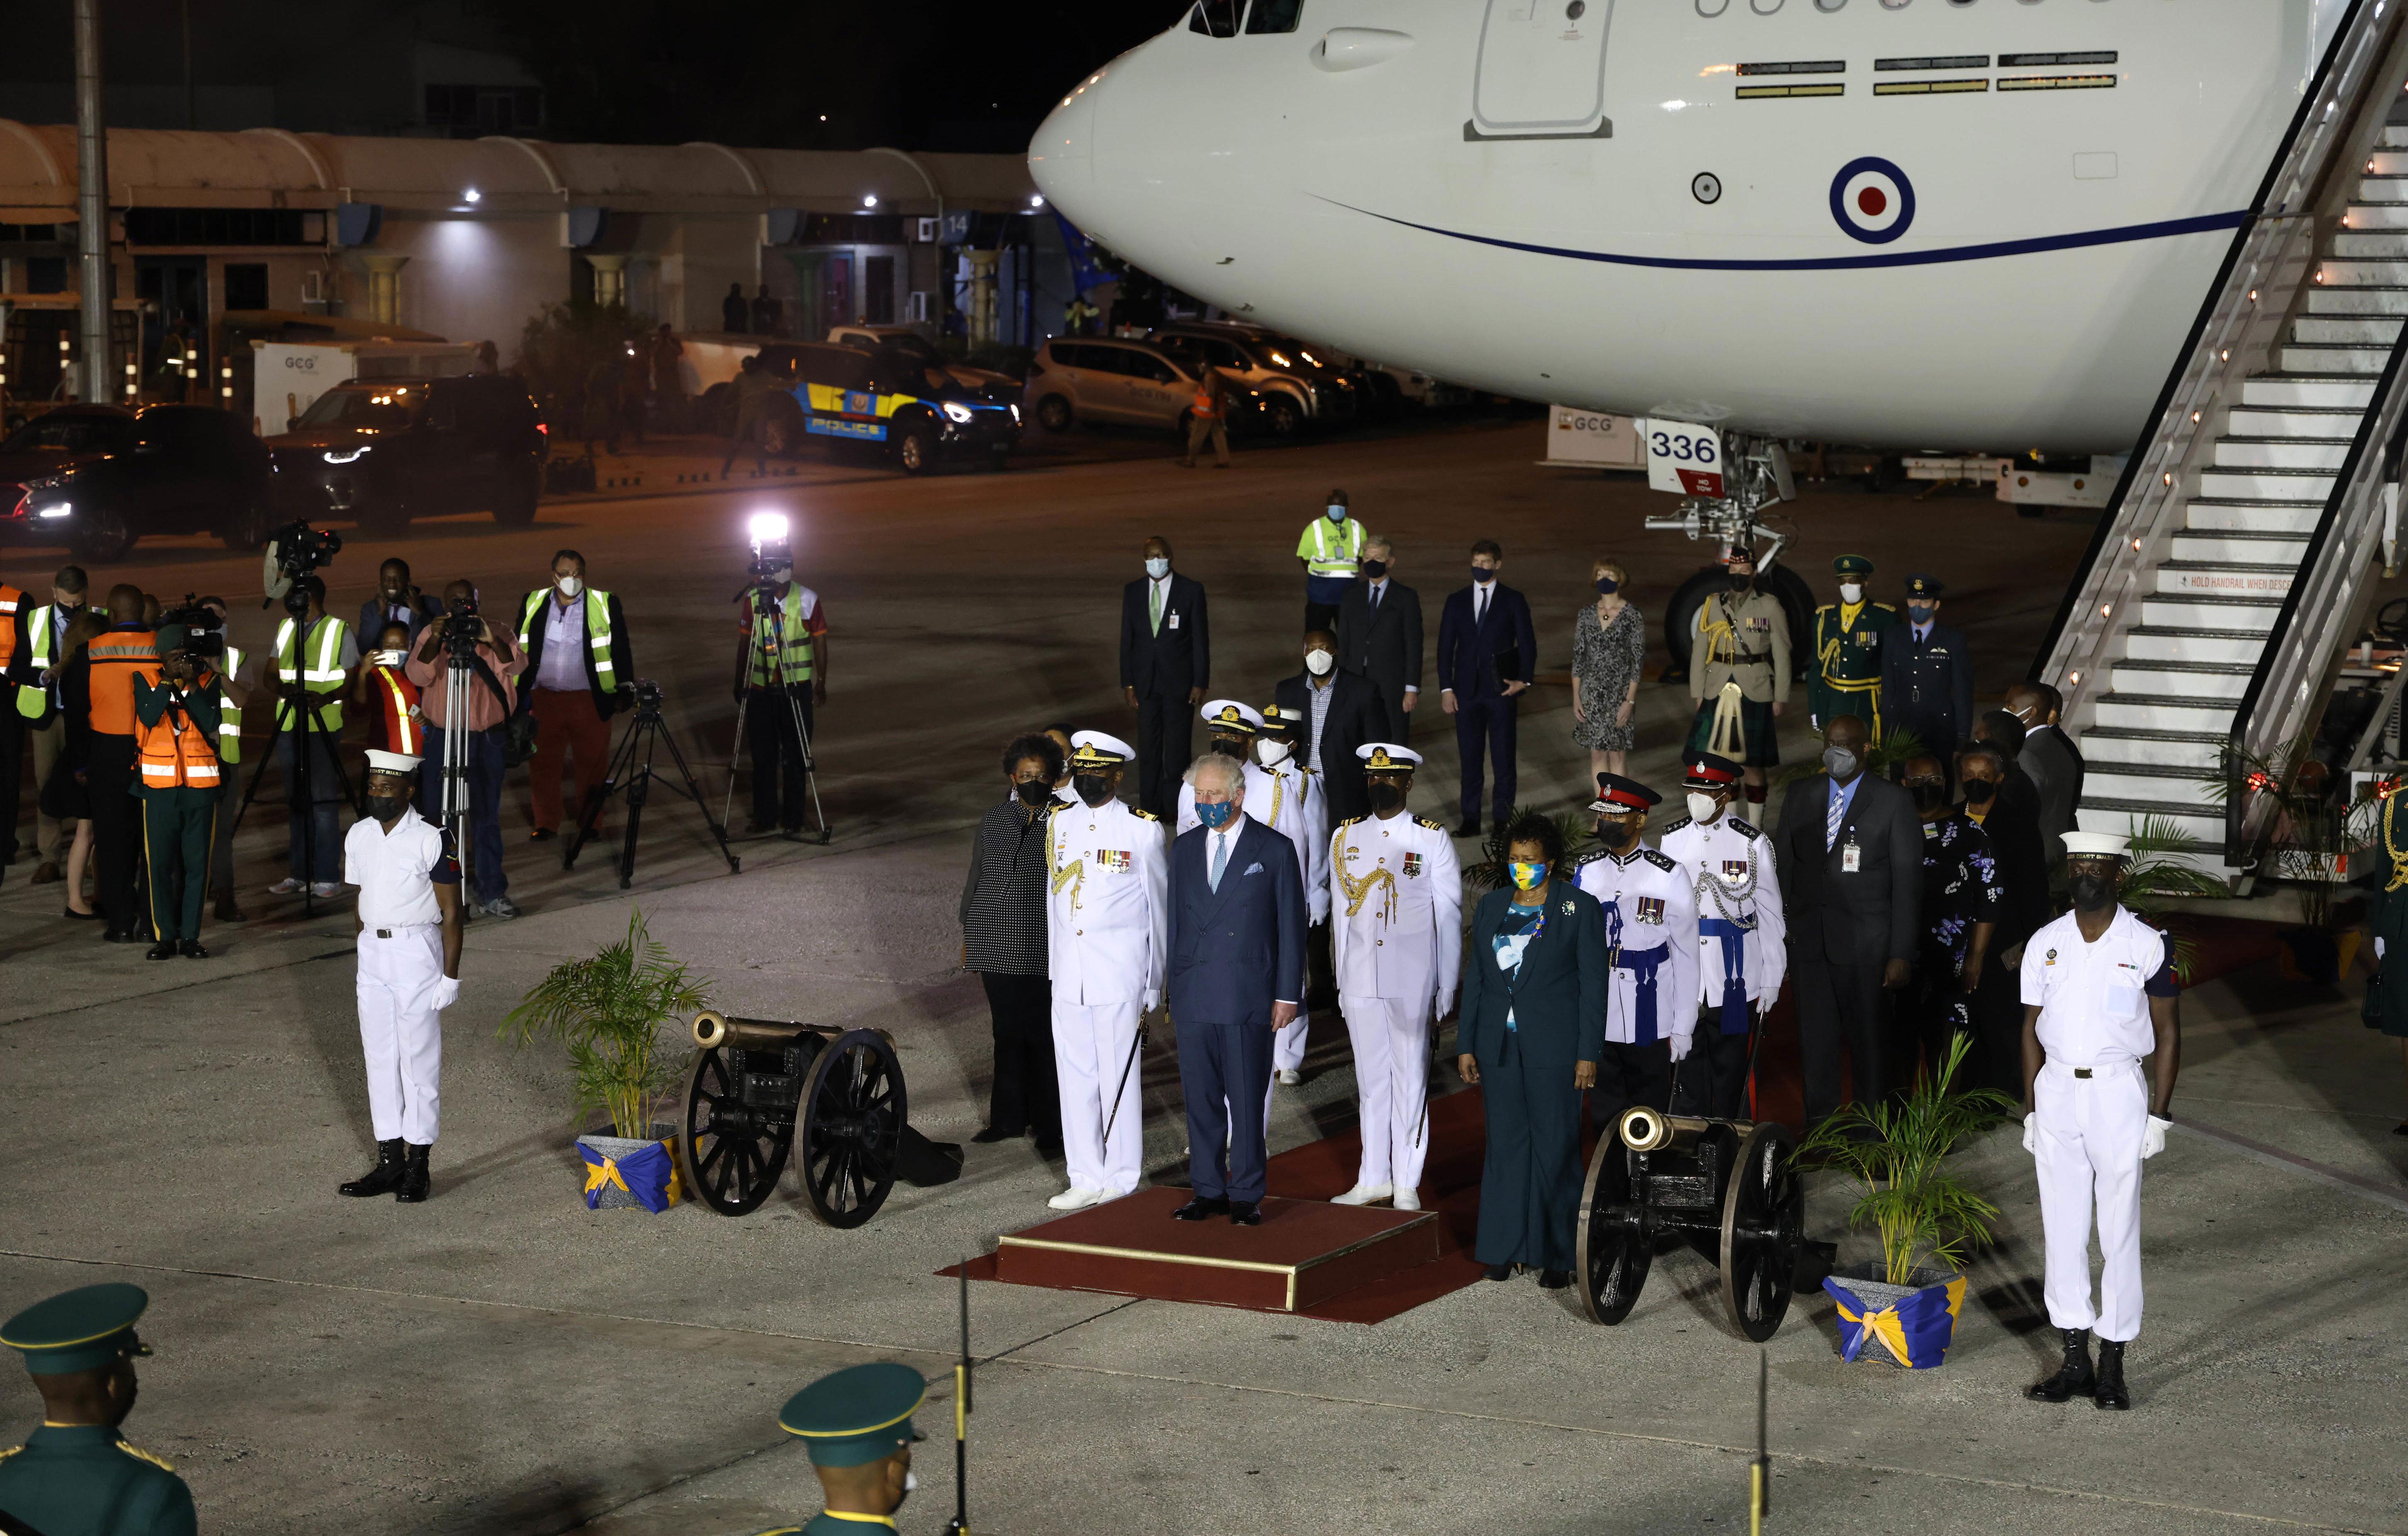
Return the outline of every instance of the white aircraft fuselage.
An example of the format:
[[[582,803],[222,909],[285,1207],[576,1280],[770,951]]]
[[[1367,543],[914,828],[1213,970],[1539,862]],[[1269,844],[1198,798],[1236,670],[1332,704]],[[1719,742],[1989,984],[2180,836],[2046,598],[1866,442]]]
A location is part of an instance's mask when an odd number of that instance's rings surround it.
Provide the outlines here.
[[[1894,446],[2114,452],[2129,449],[2300,103],[2336,4],[2329,0],[1303,0],[1297,31],[1216,36],[1180,22],[1074,87],[1031,142],[1031,172],[1061,212],[1139,267],[1243,318],[1482,389],[1620,413],[1673,415],[1752,432]]]

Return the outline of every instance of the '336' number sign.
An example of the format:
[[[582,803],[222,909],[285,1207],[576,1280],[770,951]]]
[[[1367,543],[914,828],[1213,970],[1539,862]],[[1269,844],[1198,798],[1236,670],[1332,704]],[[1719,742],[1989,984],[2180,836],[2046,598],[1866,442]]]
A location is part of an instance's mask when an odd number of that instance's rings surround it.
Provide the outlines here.
[[[1715,428],[1670,420],[1647,419],[1636,423],[1646,446],[1650,488],[1685,495],[1719,497],[1725,494],[1719,435]]]

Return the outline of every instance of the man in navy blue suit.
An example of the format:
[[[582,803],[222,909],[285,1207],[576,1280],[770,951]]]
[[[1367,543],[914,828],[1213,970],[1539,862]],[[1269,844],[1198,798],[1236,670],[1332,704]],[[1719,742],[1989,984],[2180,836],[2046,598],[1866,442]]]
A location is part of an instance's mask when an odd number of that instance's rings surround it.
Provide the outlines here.
[[[1441,709],[1455,718],[1461,765],[1461,825],[1457,836],[1480,836],[1484,750],[1493,758],[1495,816],[1500,826],[1510,820],[1516,797],[1517,695],[1531,685],[1537,648],[1526,598],[1497,579],[1501,564],[1501,546],[1484,538],[1471,545],[1472,584],[1449,595],[1440,622],[1438,660]]]
[[[1210,752],[1198,758],[1186,773],[1201,825],[1178,838],[1172,847],[1168,883],[1167,1008],[1175,1025],[1190,1141],[1192,1198],[1171,1214],[1189,1222],[1226,1213],[1234,1225],[1257,1226],[1266,1184],[1265,1115],[1276,1031],[1296,1026],[1304,990],[1308,908],[1296,850],[1288,839],[1243,813],[1243,764]]]

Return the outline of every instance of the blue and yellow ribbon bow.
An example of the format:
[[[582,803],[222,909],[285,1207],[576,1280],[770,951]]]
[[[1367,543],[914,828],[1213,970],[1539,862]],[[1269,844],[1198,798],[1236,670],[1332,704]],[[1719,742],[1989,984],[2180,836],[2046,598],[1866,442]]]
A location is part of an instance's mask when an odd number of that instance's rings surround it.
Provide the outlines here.
[[[1837,1304],[1843,1361],[1855,1362],[1869,1341],[1877,1340],[1897,1364],[1913,1369],[1928,1369],[1941,1364],[1953,1335],[1966,1288],[1966,1277],[1957,1274],[1942,1284],[1926,1286],[1891,1303],[1874,1307],[1847,1288],[1848,1282],[1838,1277],[1826,1278],[1824,1287]]]
[[[613,1185],[632,1196],[643,1208],[656,1213],[677,1202],[681,1194],[670,1141],[650,1143],[623,1158],[614,1159],[580,1141],[576,1147],[588,1170],[583,1194],[588,1209],[598,1209],[602,1190]]]

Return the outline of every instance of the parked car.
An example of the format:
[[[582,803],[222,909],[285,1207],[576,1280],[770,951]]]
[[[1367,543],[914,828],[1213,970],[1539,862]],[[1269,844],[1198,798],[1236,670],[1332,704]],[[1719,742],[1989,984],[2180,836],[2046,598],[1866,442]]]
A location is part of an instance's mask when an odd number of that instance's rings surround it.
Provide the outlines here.
[[[1289,436],[1307,423],[1350,420],[1363,412],[1363,391],[1352,376],[1323,362],[1310,348],[1290,338],[1269,336],[1251,326],[1190,321],[1156,328],[1154,339],[1173,352],[1195,358],[1246,382],[1263,397],[1265,429],[1276,436]]]
[[[503,526],[524,526],[535,518],[549,440],[536,403],[519,380],[507,375],[472,374],[428,380],[350,381],[327,391],[285,432],[266,439],[274,473],[274,501],[279,517],[346,517],[380,531],[400,529],[413,518],[483,510]]]
[[[1015,403],[1020,397],[1021,380],[1002,372],[972,366],[959,360],[947,358],[923,332],[910,325],[859,325],[833,326],[824,340],[871,353],[884,347],[893,347],[932,367],[942,369],[954,382],[996,404]]]
[[[803,342],[768,344],[758,352],[759,366],[769,369],[784,386],[764,425],[764,450],[780,457],[796,452],[807,438],[882,447],[893,463],[909,474],[925,473],[951,458],[983,458],[992,468],[1004,468],[1021,433],[1021,408],[1011,400],[995,401],[954,380],[943,365],[927,363],[913,350],[883,344],[869,352],[841,344]],[[722,436],[733,434],[738,420],[735,388],[721,385],[705,398],[706,418]]]
[[[1115,338],[1054,338],[1038,350],[1024,394],[1024,406],[1048,432],[1060,433],[1083,421],[1166,428],[1183,434],[1203,364],[1195,354],[1176,352],[1155,342]],[[1277,406],[1244,382],[1224,374],[1230,424],[1259,420]]]
[[[0,537],[14,542],[67,546],[77,559],[101,565],[120,559],[146,534],[215,533],[233,548],[254,548],[269,531],[270,468],[267,452],[238,417],[216,407],[163,405],[130,410],[108,406],[79,405],[53,409],[25,423],[0,443],[0,494],[10,505],[0,524]]]

